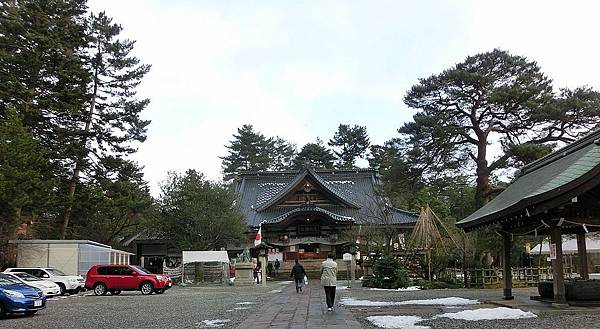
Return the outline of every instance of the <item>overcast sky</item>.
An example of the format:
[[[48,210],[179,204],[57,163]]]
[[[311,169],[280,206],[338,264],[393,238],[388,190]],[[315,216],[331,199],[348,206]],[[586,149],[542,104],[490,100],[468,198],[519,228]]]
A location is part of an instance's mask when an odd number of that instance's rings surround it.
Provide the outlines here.
[[[366,125],[373,144],[379,144],[397,135],[396,129],[412,117],[413,112],[403,104],[402,99],[407,90],[421,78],[437,73],[461,61],[468,55],[500,48],[536,61],[555,82],[555,87],[588,85],[600,90],[599,42],[600,22],[600,2],[591,1],[267,1],[93,0],[89,4],[93,11],[103,10],[124,27],[123,36],[137,41],[135,55],[153,67],[139,88],[139,96],[150,98],[151,102],[142,117],[152,120],[146,141],[133,158],[144,166],[146,178],[151,184],[155,195],[168,170],[183,171],[189,168],[198,169],[214,180],[222,177],[220,156],[226,155],[225,146],[241,124],[249,123],[267,136],[280,136],[301,146],[316,139],[330,140],[339,123]]]

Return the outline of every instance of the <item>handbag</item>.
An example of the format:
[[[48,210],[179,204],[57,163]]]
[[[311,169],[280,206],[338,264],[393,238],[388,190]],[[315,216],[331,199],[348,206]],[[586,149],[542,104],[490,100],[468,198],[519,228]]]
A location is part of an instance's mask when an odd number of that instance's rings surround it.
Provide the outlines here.
[[[306,275],[304,277],[304,284],[307,285],[308,285],[308,279]]]

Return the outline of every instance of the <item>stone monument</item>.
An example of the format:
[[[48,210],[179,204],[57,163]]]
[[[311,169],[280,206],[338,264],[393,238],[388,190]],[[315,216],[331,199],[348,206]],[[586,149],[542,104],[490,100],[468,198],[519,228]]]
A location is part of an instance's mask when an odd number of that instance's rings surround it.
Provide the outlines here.
[[[242,253],[238,254],[236,261],[235,267],[236,271],[236,276],[234,285],[238,286],[242,286],[253,285],[255,281],[254,282],[253,274],[254,266],[252,262],[251,263],[250,252],[247,246]]]

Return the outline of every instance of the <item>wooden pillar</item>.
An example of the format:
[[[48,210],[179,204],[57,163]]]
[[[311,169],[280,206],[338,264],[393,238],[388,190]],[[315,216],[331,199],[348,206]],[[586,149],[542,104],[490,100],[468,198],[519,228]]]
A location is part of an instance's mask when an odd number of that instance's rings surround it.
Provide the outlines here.
[[[511,244],[512,246],[511,236],[505,232],[501,232],[503,244],[502,245],[503,267],[503,281],[504,285],[503,294],[503,299],[508,300],[514,299],[514,296],[512,294],[512,279],[511,256]]]
[[[579,274],[582,279],[589,279],[589,274],[587,254],[586,241],[586,233],[577,233],[577,244],[579,264],[578,263],[579,269]]]
[[[562,231],[560,226],[550,226],[551,242],[551,249],[555,247],[555,259],[552,259],[553,285],[554,299],[554,303],[559,304],[566,304],[566,297],[564,279],[563,261],[562,244],[562,236],[561,238]]]

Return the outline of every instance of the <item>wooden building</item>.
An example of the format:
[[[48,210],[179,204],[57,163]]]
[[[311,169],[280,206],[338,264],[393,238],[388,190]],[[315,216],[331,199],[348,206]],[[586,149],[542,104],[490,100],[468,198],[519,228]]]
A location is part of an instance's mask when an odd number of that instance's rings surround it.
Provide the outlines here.
[[[296,171],[254,172],[241,174],[237,184],[237,191],[241,208],[245,215],[249,229],[249,242],[253,240],[260,225],[264,243],[274,252],[280,255],[283,260],[307,259],[324,259],[328,253],[334,253],[340,258],[354,240],[347,231],[356,225],[376,225],[380,223],[387,223],[401,230],[413,228],[417,220],[416,214],[392,207],[376,192],[380,183],[377,172],[373,169],[331,170],[315,170],[305,165],[302,169]],[[242,249],[243,244],[228,246],[228,250]]]
[[[510,258],[512,237],[516,235],[526,235],[530,236],[549,235],[551,240],[553,277],[553,290],[554,302],[558,304],[566,304],[566,299],[563,269],[562,234],[576,234],[578,243],[578,258],[581,263],[580,277],[588,278],[586,243],[586,233],[600,230],[600,131],[595,131],[581,139],[538,160],[522,168],[518,176],[508,188],[487,204],[456,224],[467,232],[487,226],[494,226],[503,238],[504,273],[511,273]],[[504,299],[512,299],[512,275],[504,275]]]

